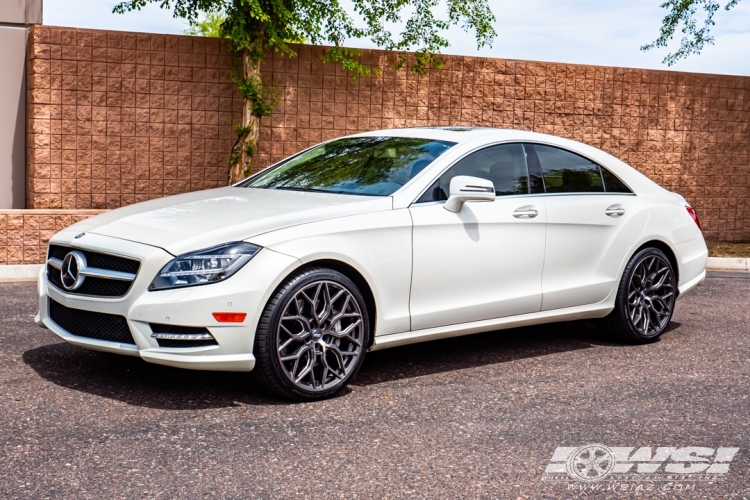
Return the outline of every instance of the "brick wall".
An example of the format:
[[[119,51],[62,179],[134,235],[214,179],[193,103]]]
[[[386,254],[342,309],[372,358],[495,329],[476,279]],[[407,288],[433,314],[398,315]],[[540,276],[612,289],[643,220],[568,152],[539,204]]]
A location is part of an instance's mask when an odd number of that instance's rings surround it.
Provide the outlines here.
[[[84,219],[101,212],[96,210],[0,210],[0,265],[9,264],[31,264],[44,262],[47,244],[52,235],[70,225]]]
[[[235,95],[228,71],[232,61],[217,39],[35,26],[30,34],[28,75],[29,137],[27,208],[99,209],[112,208],[181,192],[226,185],[226,165],[234,134],[231,124],[234,112],[240,111],[242,102]]]
[[[382,68],[382,76],[352,81],[340,67],[320,62],[324,48],[300,46],[298,58],[286,59],[272,53],[262,71],[281,91],[281,102],[273,116],[263,120],[255,170],[322,140],[363,130],[418,125],[479,125],[525,129],[554,134],[585,142],[618,156],[664,186],[682,194],[699,210],[707,236],[728,240],[750,240],[750,78],[466,57],[444,57],[445,67],[422,76],[392,69],[395,55],[380,51],[364,51],[362,61]],[[29,208],[112,208],[145,199],[224,184],[233,133],[229,122],[238,118],[241,105],[228,78],[229,59],[216,39],[35,27],[29,42]]]

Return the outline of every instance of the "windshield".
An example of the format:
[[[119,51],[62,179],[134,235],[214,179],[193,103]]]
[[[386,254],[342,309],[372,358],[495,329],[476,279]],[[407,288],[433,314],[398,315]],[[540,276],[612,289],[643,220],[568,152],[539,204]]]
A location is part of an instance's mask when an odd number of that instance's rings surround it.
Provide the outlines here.
[[[409,181],[439,156],[456,143],[417,138],[377,136],[338,139],[315,147],[243,183],[239,187],[327,192],[333,193],[376,196],[389,196]]]

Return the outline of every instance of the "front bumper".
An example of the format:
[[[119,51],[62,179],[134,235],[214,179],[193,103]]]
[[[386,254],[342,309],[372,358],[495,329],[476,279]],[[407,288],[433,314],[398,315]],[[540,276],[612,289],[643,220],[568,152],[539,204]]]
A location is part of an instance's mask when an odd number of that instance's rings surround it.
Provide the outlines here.
[[[62,231],[53,238],[52,243],[135,258],[141,261],[141,267],[129,293],[119,298],[86,297],[62,292],[47,281],[45,267],[41,270],[38,281],[39,309],[36,321],[69,343],[86,348],[125,355],[138,356],[148,362],[188,369],[232,371],[251,371],[256,361],[252,353],[255,330],[266,303],[281,280],[300,264],[297,259],[266,249],[262,250],[236,274],[223,282],[180,289],[150,292],[146,289],[158,271],[174,257],[162,249],[125,240],[88,233],[80,240],[73,240],[74,231]],[[124,316],[136,345],[100,340],[71,334],[51,320],[48,309],[49,298],[69,308]],[[159,347],[157,340],[151,337],[151,323],[207,328],[219,345],[196,347]],[[212,312],[244,312],[248,315],[243,323],[219,324],[212,316]]]

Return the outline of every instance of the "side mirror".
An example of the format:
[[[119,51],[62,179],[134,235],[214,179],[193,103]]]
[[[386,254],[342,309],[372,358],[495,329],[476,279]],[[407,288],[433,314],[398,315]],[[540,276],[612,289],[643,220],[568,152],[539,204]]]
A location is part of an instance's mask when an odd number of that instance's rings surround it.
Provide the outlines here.
[[[443,207],[450,212],[457,213],[461,211],[464,203],[470,201],[494,201],[496,196],[493,182],[485,179],[469,176],[455,176],[450,183],[450,195]]]

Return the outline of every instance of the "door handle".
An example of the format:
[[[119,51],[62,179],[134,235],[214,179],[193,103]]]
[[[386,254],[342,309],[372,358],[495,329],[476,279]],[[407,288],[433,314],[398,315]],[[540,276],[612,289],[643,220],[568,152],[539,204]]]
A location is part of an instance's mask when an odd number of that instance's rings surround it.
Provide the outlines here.
[[[538,214],[538,210],[531,206],[525,206],[517,209],[512,213],[515,218],[535,218]]]
[[[615,218],[622,216],[625,214],[625,209],[622,205],[616,204],[618,205],[613,205],[606,208],[605,213],[608,216]]]

